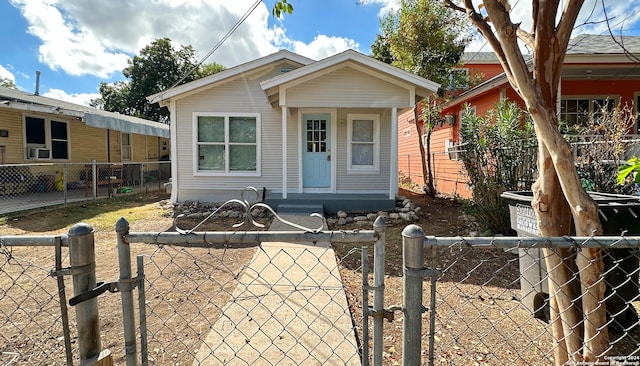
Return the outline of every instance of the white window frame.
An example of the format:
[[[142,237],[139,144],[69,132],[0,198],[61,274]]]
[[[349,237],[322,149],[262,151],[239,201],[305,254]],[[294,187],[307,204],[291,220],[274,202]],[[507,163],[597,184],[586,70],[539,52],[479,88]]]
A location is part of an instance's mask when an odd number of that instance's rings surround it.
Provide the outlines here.
[[[594,100],[604,100],[609,99],[614,102],[614,107],[619,105],[621,99],[619,95],[562,95],[560,98],[560,104],[557,112],[558,114],[558,120],[562,120],[563,116],[561,112],[563,103],[568,100],[588,100],[588,108],[587,115],[594,113]]]
[[[261,115],[258,113],[224,113],[202,112],[195,112],[192,114],[193,146],[193,168],[194,176],[225,176],[234,177],[250,176],[252,177],[261,175]],[[229,170],[229,119],[233,117],[242,117],[255,118],[256,122],[256,171],[233,171]],[[219,117],[224,118],[225,124],[225,169],[217,171],[211,170],[199,170],[198,117]]]
[[[458,141],[454,142],[450,139],[445,139],[445,153],[451,161],[460,161],[460,153],[466,144],[459,130],[457,136]],[[465,108],[462,108],[456,115],[458,127],[459,129],[462,128],[462,123],[465,112]],[[477,109],[475,105],[470,105],[468,108],[473,115],[477,117]]]
[[[132,141],[133,137],[131,133],[121,132],[121,155],[122,161],[132,161],[133,159],[133,146]],[[124,151],[126,150],[130,151],[129,152],[129,157],[127,160],[125,157]],[[125,145],[125,140],[124,138],[126,134],[128,137],[128,145]]]
[[[37,115],[25,114],[27,115],[23,115],[23,127],[24,155],[24,160],[35,160],[33,159],[29,159],[29,148],[39,148],[48,149],[50,158],[48,159],[37,159],[40,160],[45,160],[68,161],[71,159],[71,144],[69,124],[69,120],[58,118],[53,118]],[[41,144],[27,143],[27,118],[39,119],[44,121],[45,143]],[[67,140],[61,140],[52,138],[51,131],[51,122],[53,121],[65,124]],[[53,158],[53,141],[62,141],[66,142],[67,150],[67,158]]]
[[[348,114],[347,117],[348,123],[347,142],[348,146],[347,151],[347,174],[375,174],[379,173],[380,169],[380,114]],[[352,141],[353,127],[353,120],[371,120],[373,124],[373,140],[371,143],[373,146],[373,165],[352,165],[352,150],[354,142]]]

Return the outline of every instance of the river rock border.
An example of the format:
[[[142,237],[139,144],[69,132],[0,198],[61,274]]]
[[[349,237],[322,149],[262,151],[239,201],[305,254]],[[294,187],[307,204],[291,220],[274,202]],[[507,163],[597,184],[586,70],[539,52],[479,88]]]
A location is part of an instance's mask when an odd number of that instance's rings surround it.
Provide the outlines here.
[[[384,217],[387,221],[387,223],[408,223],[418,221],[421,211],[421,207],[416,205],[409,199],[396,200],[396,207],[391,211],[380,211],[373,213],[362,213],[350,214],[344,211],[339,211],[334,215],[327,215],[327,224],[331,227],[338,227],[353,224],[364,226],[372,226],[377,217]]]

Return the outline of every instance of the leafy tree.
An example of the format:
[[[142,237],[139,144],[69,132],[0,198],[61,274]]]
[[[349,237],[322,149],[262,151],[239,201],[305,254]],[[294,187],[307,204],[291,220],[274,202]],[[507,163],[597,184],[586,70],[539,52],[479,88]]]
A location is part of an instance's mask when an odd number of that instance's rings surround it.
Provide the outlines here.
[[[371,56],[376,59],[389,64],[393,64],[394,60],[394,56],[391,52],[389,39],[379,34],[376,34],[376,38],[371,48]]]
[[[291,14],[293,11],[293,6],[286,0],[277,0],[272,9],[272,15],[279,18],[286,13]]]
[[[371,48],[373,57],[444,85],[449,83],[452,68],[458,65],[466,46],[470,41],[469,23],[464,16],[445,6],[443,2],[436,0],[402,0],[400,9],[389,13],[380,20],[382,35],[378,34]],[[416,121],[422,120],[423,124],[416,123],[417,135],[426,190],[430,195],[435,196],[435,190],[431,165],[430,142],[431,133],[438,120],[438,107],[429,101],[423,101],[421,107],[415,107],[414,112]],[[423,134],[427,136],[426,150],[422,138]]]
[[[129,80],[112,83],[114,84],[101,83],[99,88],[101,97],[92,101],[90,105],[112,111],[165,123],[169,121],[169,110],[165,107],[160,107],[158,103],[149,103],[146,97],[178,85],[192,81],[225,69],[224,67],[216,63],[203,66],[197,62],[195,52],[192,46],[182,46],[178,51],[174,48],[169,37],[156,40],[141,50],[139,55],[133,57],[129,62],[129,66],[123,70],[123,75]]]
[[[442,2],[435,0],[401,0],[399,10],[388,13],[381,21],[382,37],[388,45],[393,65],[434,81],[442,85],[448,85],[452,67],[458,65],[466,47],[471,40],[469,23],[464,16],[445,6]]]
[[[14,89],[17,89],[17,87],[13,80],[6,78],[0,77],[0,86],[6,87]]]

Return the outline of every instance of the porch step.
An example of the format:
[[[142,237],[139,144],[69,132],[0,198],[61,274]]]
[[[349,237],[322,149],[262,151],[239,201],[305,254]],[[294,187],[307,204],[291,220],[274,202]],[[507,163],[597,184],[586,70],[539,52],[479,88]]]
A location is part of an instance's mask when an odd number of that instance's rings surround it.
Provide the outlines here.
[[[312,213],[319,213],[324,216],[324,206],[321,204],[279,204],[276,210],[278,214],[304,214],[308,215]]]

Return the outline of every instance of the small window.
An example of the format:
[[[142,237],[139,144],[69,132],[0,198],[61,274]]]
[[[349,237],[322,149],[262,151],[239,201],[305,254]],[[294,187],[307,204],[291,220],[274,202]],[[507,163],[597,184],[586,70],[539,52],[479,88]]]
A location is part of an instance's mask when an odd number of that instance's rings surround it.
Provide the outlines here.
[[[122,160],[125,161],[131,161],[132,159],[132,151],[131,134],[122,132],[124,133],[121,133],[121,146]]]
[[[352,173],[359,172],[363,172],[370,173],[379,171],[379,156],[380,152],[379,133],[379,115],[359,114],[350,114],[348,117],[348,171]]]

